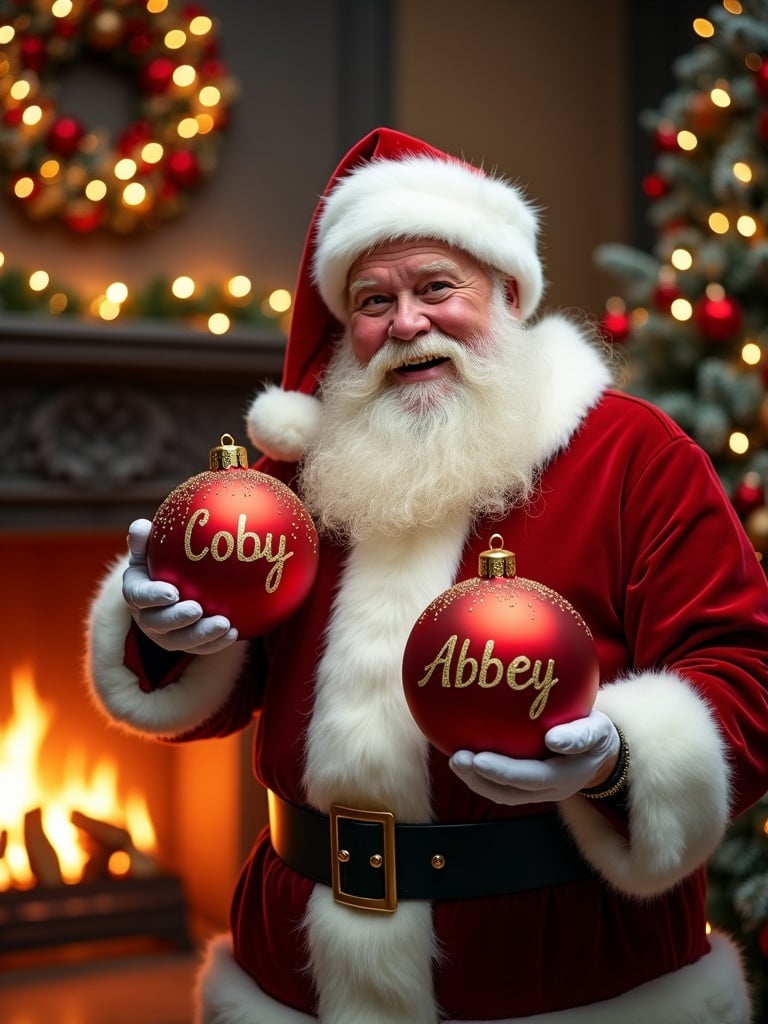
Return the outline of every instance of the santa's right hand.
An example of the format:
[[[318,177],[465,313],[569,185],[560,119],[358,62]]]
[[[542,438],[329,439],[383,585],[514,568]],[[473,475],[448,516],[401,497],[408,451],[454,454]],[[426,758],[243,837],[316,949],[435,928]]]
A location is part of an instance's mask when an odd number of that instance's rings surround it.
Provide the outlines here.
[[[214,653],[227,647],[238,639],[237,629],[233,628],[227,618],[221,615],[205,616],[201,605],[197,601],[182,600],[176,587],[169,583],[152,580],[148,572],[146,550],[152,523],[145,519],[138,519],[131,524],[128,534],[129,563],[123,575],[122,591],[123,596],[139,629],[157,645],[165,650],[199,655]]]

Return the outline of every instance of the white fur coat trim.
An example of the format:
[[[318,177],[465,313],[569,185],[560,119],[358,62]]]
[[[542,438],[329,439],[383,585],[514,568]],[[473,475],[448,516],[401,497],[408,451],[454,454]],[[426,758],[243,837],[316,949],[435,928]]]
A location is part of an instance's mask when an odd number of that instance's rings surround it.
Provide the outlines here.
[[[712,951],[696,963],[642,985],[622,995],[606,1001],[563,1011],[495,1021],[495,1024],[750,1024],[749,1002],[739,956],[731,942],[724,935],[712,934]],[[316,1018],[290,1008],[269,997],[233,960],[230,938],[222,936],[211,941],[198,980],[195,1024],[313,1024]],[[356,1021],[368,1024],[392,1024],[391,1018],[381,1018],[371,1009]],[[398,1024],[412,1024],[411,1018],[402,1018]],[[326,1024],[337,1024],[333,1018],[326,1018]],[[466,1021],[462,1024],[482,1024]]]
[[[122,576],[127,564],[127,557],[115,563],[102,581],[90,609],[88,628],[89,643],[87,657],[91,694],[96,703],[128,731],[168,738],[179,736],[199,725],[222,707],[231,692],[247,653],[247,643],[236,643],[222,651],[194,659],[186,669],[180,682],[147,694],[139,688],[136,675],[124,665],[125,640],[131,625],[131,613],[122,596]]]
[[[560,811],[585,856],[615,888],[630,895],[651,896],[670,888],[705,862],[719,844],[729,819],[729,769],[726,749],[713,716],[703,699],[676,672],[660,670],[634,673],[600,689],[596,705],[624,731],[630,752],[629,841],[615,831],[590,802],[577,796],[560,804]]]
[[[550,315],[527,329],[528,342],[538,349],[541,355],[539,380],[531,384],[541,392],[540,415],[531,438],[538,464],[542,465],[567,443],[586,413],[610,382],[610,372],[594,347],[584,336],[579,327],[561,315]],[[294,391],[285,391],[275,386],[269,386],[254,398],[247,412],[246,423],[249,439],[258,450],[278,461],[297,461],[316,435],[320,417],[320,405],[317,398]]]

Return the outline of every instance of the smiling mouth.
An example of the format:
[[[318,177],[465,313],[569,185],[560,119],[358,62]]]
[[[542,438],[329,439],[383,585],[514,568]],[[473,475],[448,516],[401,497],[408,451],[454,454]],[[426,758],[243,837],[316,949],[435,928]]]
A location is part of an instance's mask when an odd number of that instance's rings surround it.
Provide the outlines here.
[[[429,359],[422,360],[417,362],[411,362],[400,365],[396,370],[397,373],[408,373],[422,371],[441,365],[449,361],[448,357],[439,356]]]

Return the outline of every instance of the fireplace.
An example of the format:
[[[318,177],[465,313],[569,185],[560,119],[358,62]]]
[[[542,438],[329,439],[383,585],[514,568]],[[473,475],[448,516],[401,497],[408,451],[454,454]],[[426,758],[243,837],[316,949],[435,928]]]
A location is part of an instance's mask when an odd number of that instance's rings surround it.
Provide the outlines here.
[[[265,815],[265,799],[250,777],[250,734],[180,747],[135,738],[106,723],[87,695],[84,659],[84,620],[96,585],[109,564],[124,550],[127,524],[138,515],[149,516],[173,486],[206,466],[207,452],[225,431],[241,439],[243,408],[261,381],[276,377],[283,356],[280,337],[243,334],[216,338],[166,326],[104,327],[0,318],[0,409],[0,580],[0,849],[0,930],[4,935],[0,961],[7,967],[26,952],[79,943],[106,945],[118,935],[182,947],[226,926],[228,903],[239,866]],[[71,850],[54,852],[62,877],[57,878],[46,842],[56,851],[55,801],[66,786],[80,788],[67,813],[80,812],[78,836],[88,850],[73,867]],[[27,763],[4,769],[2,742],[20,708],[39,717],[17,732]],[[38,849],[37,880],[18,849],[31,836]],[[27,814],[26,838],[18,813]]]

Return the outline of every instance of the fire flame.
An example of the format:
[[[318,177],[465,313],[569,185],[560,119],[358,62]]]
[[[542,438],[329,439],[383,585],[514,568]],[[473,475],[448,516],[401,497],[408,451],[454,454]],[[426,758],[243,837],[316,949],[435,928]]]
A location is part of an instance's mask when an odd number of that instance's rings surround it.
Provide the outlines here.
[[[24,841],[24,816],[30,810],[41,808],[44,833],[56,851],[64,881],[70,883],[80,881],[88,855],[79,841],[79,831],[71,822],[72,811],[76,811],[127,829],[137,850],[150,854],[157,848],[155,831],[143,794],[131,790],[122,801],[119,797],[117,767],[114,760],[102,758],[88,775],[85,750],[80,746],[71,747],[66,757],[61,785],[55,790],[43,781],[40,770],[42,744],[53,720],[54,707],[38,697],[31,666],[21,665],[12,670],[11,685],[13,710],[8,727],[0,727],[0,832],[7,829],[7,842],[4,858],[0,858],[0,891],[11,887],[24,888],[35,884]]]

